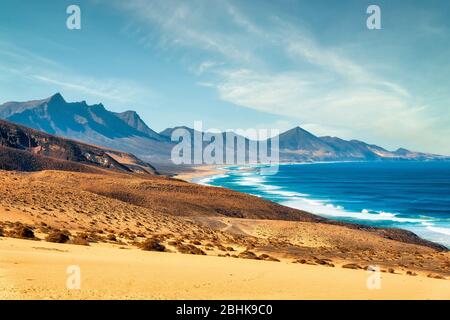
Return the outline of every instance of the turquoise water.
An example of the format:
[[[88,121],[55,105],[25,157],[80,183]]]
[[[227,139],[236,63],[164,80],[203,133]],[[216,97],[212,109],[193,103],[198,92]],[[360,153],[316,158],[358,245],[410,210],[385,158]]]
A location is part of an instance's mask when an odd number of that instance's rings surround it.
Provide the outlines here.
[[[291,207],[303,210],[333,219],[382,227],[396,227],[410,230],[424,238],[450,247],[450,162],[353,162],[298,164],[280,165],[277,173],[269,175],[261,174],[261,167],[228,167],[224,174],[200,179],[199,183],[220,186],[251,194]]]

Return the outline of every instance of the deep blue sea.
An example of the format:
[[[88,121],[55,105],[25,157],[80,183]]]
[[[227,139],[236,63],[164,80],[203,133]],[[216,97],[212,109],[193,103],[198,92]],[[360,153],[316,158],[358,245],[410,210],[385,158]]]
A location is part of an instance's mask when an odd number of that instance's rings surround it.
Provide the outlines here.
[[[254,195],[291,207],[305,210],[328,218],[383,227],[396,227],[410,230],[424,238],[450,247],[450,162],[339,162],[335,163],[281,164],[276,174],[261,174],[261,167],[227,167],[223,174],[204,178],[197,182],[217,186],[221,186]]]

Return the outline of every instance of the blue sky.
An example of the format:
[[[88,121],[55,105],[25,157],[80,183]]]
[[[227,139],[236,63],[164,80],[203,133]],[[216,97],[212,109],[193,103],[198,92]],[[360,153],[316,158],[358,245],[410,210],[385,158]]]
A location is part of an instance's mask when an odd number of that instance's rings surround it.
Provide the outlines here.
[[[225,129],[276,128],[283,130],[299,125],[318,135],[332,135],[350,139],[355,138],[393,149],[401,146],[416,150],[445,154],[450,154],[450,3],[446,1],[411,1],[401,0],[379,1],[347,0],[340,1],[248,0],[235,1],[213,0],[193,1],[152,0],[32,1],[1,0],[0,5],[0,102],[39,99],[60,91],[68,101],[86,100],[90,104],[102,102],[112,111],[136,110],[151,127],[158,130],[177,125],[193,125],[194,120],[203,120],[204,127]],[[66,7],[75,3],[81,7],[82,30],[66,29]],[[372,3],[381,7],[382,30],[367,30],[366,25],[366,9]]]

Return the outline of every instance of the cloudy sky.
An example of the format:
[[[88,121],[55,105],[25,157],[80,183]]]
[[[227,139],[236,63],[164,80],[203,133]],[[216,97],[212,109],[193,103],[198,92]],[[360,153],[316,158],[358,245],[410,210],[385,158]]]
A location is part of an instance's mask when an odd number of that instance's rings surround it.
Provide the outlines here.
[[[39,99],[60,91],[68,101],[102,102],[112,111],[136,110],[151,127],[158,130],[177,125],[193,125],[194,120],[203,120],[205,127],[222,129],[273,128],[284,130],[299,125],[318,135],[331,135],[349,139],[358,139],[393,149],[400,147],[450,155],[450,1],[374,0],[311,1],[292,0],[266,1],[184,0],[129,0],[31,1],[0,0],[0,102]],[[66,25],[66,7],[77,3],[81,9],[81,30],[67,30]],[[368,30],[366,26],[367,8],[372,3],[381,7],[382,30]]]

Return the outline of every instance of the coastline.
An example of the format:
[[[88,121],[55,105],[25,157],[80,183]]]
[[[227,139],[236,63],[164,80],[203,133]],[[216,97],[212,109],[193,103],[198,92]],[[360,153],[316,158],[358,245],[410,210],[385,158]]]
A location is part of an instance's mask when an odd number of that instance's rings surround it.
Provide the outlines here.
[[[197,183],[196,180],[224,173],[224,171],[223,166],[206,165],[202,165],[200,166],[194,167],[193,166],[192,171],[188,171],[180,173],[174,176],[173,178],[186,181],[186,182]]]
[[[287,190],[275,190],[282,187],[276,186],[273,191],[270,185],[266,185],[265,179],[255,178],[251,177],[252,182],[255,186],[259,184],[269,191],[268,198],[264,194],[265,191],[259,196],[265,199],[291,208],[308,212],[318,217],[322,217],[338,223],[343,223],[355,225],[366,225],[370,227],[381,228],[387,228],[400,229],[408,232],[412,232],[422,239],[445,247],[450,250],[448,242],[443,242],[423,234],[422,230],[416,231],[420,227],[411,228],[413,227],[406,228],[402,225],[385,226],[370,222],[373,221],[377,222],[383,219],[383,217],[373,217],[369,215],[367,217],[359,217],[360,221],[354,219],[352,216],[360,215],[360,213],[346,210],[339,214],[342,215],[327,214],[315,211],[317,204],[320,200],[301,197],[301,201],[305,202],[305,206],[299,206],[299,200],[295,196],[291,198],[288,197],[282,201],[273,200],[272,196],[279,193],[284,195],[297,193],[297,191]],[[233,170],[223,166],[220,170],[211,170],[210,165],[206,167],[193,174],[189,182],[211,186],[215,186],[208,183],[216,177]],[[285,163],[279,165],[281,166],[299,165],[330,164],[327,162],[303,162],[301,163]],[[240,166],[236,171],[250,171],[258,167],[257,165],[248,165],[244,166]],[[392,215],[394,219],[407,221],[416,219],[414,217],[410,218],[396,218],[394,214],[386,213],[382,211],[381,215]],[[328,204],[323,208],[330,209],[342,210],[345,209],[337,205]],[[239,192],[248,193],[238,188],[228,188]],[[333,163],[342,163],[355,162],[357,161],[342,161]],[[388,220],[389,216],[384,216],[385,220]],[[252,191],[250,194],[256,195]],[[204,178],[199,182],[200,178]],[[349,217],[347,220],[345,217]]]
[[[10,192],[25,197],[14,200],[15,208],[6,203],[0,204],[0,216],[5,237],[0,237],[0,299],[204,299],[206,294],[212,299],[422,299],[448,297],[449,253],[400,237],[407,236],[399,231],[400,238],[393,234],[317,221],[306,213],[223,188],[211,188],[158,176],[146,179],[119,176],[91,175],[55,171],[21,174],[0,171],[3,189],[14,187]],[[45,241],[49,234],[67,227],[72,237],[84,230],[96,238],[88,245],[62,244]],[[82,274],[81,290],[67,290],[67,266],[78,265]],[[36,239],[28,240],[11,237],[19,220],[35,230]],[[380,291],[367,288],[367,280],[375,274],[368,271],[369,266],[379,267],[382,281]],[[146,239],[157,239],[165,248],[163,252],[141,250],[140,244]],[[91,215],[80,213],[72,207],[74,195],[85,209],[96,206]],[[113,188],[116,194],[127,194],[128,202],[98,195]],[[217,168],[202,168],[195,177],[201,177],[224,172]],[[47,203],[58,209],[63,209],[65,214],[47,214]],[[111,212],[127,219],[118,223],[110,222]],[[176,213],[174,204],[183,203],[179,218],[165,212]],[[198,214],[184,216],[189,207]],[[289,219],[303,214],[304,220],[294,221]],[[22,201],[30,196],[35,199],[32,204]],[[43,193],[50,195],[44,199],[37,196]],[[133,204],[135,199],[140,201],[138,207]],[[91,227],[94,219],[98,227]],[[43,222],[52,229],[43,228]]]

